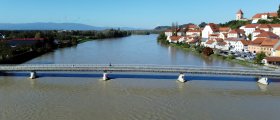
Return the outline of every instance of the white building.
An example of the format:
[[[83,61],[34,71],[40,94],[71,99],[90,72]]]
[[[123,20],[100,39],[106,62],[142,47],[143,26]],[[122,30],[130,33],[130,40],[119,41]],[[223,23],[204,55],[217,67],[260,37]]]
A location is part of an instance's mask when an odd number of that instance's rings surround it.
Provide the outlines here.
[[[201,35],[201,31],[199,30],[189,30],[186,32],[186,36],[200,36]]]
[[[211,23],[207,25],[206,25],[202,32],[202,38],[208,38],[210,34],[216,33],[220,32],[219,31],[218,25],[214,24],[215,23]]]
[[[260,19],[264,20],[268,20],[270,18],[274,17],[278,17],[278,14],[275,12],[270,12],[272,13],[269,12],[267,13],[259,13],[253,16],[252,19],[255,20],[260,20]]]
[[[255,30],[252,34],[252,40],[255,40],[256,39],[256,35],[257,36],[265,31],[263,30]]]
[[[272,32],[277,35],[280,36],[280,24],[270,24],[270,25],[272,28]]]
[[[256,30],[257,26],[259,26],[259,24],[247,24],[249,25],[244,25],[246,26],[239,28],[242,29],[245,31],[245,35],[247,36],[251,34]]]
[[[244,30],[238,29],[234,30],[231,30],[228,34],[228,38],[245,38],[246,37],[245,34]]]
[[[248,46],[250,42],[246,40],[238,40],[235,44],[234,50],[237,51],[248,51]]]
[[[168,38],[167,36],[167,41],[170,43],[180,43],[186,40],[185,39],[185,38],[181,36],[169,36]]]
[[[173,33],[171,29],[169,29],[165,31],[165,36],[169,37],[174,35],[173,34]]]

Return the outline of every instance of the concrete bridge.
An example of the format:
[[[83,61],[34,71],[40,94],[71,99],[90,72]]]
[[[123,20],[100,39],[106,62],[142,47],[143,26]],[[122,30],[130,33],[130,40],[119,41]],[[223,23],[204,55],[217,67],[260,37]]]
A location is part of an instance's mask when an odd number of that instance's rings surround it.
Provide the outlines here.
[[[205,74],[228,75],[252,76],[260,77],[259,81],[257,82],[268,85],[268,77],[279,77],[280,79],[280,71],[278,71],[271,69],[265,69],[243,68],[236,68],[214,67],[207,67],[185,66],[180,66],[158,65],[124,65],[92,64],[24,64],[20,65],[0,65],[0,71],[5,72],[30,72],[30,78],[35,80],[36,76],[36,72],[59,71],[66,71],[89,72],[103,72],[103,80],[107,80],[109,79],[108,74],[108,72],[138,72],[161,73],[180,73],[178,79],[181,82],[187,82],[184,78],[185,73],[186,74]]]

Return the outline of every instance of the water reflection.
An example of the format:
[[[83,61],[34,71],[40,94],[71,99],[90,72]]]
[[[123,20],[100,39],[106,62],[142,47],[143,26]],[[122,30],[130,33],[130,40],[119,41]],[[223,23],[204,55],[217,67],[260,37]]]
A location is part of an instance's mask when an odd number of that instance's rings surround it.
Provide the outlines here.
[[[36,86],[37,82],[37,80],[35,79],[28,79],[32,88],[34,88]]]
[[[267,92],[268,90],[268,85],[264,85],[259,83],[257,83],[258,88],[263,92]]]

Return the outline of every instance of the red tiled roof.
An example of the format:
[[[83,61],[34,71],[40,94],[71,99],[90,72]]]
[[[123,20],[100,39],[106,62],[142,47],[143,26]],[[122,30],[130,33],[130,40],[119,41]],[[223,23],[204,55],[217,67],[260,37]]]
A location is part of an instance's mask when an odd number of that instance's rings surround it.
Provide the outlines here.
[[[265,59],[269,62],[280,62],[280,57],[266,57]]]
[[[261,24],[257,27],[260,28],[271,28],[271,26],[267,24]]]
[[[230,30],[230,28],[228,27],[220,27],[219,30],[221,32],[229,32]]]
[[[269,38],[275,38],[273,39],[279,38],[279,36],[271,32],[270,32],[264,31],[266,32],[263,32],[255,37]]]
[[[209,40],[205,43],[208,44],[212,44],[216,41],[210,40]]]
[[[255,19],[261,18],[262,15],[267,15],[269,17],[277,17],[279,15],[277,13],[273,12],[269,13],[259,13],[253,16],[252,18]]]
[[[258,38],[254,40],[255,41],[250,42],[250,45],[261,45],[263,41],[268,40],[270,39],[268,38]]]
[[[214,40],[217,42],[222,42],[225,41],[221,38],[215,38]]]
[[[259,33],[266,32],[264,30],[260,30],[258,29],[253,32],[255,33]]]
[[[173,41],[177,41],[181,38],[183,37],[181,36],[172,36],[169,38]]]
[[[244,34],[245,33],[244,30],[238,29],[234,30],[232,30],[228,33],[231,34]]]
[[[241,43],[245,46],[249,45],[250,43],[250,41],[244,40],[240,40]]]
[[[225,42],[219,42],[218,45],[223,46],[227,45],[227,43]]]
[[[276,43],[280,40],[272,39],[268,39],[270,40],[264,40],[261,44],[261,46],[267,46],[272,47],[276,44],[278,44]]]
[[[199,32],[200,33],[202,31],[198,30],[189,30],[186,32]]]
[[[218,34],[211,34],[208,36],[217,37],[220,35]]]
[[[269,25],[273,28],[276,27],[280,27],[280,24],[271,24]]]
[[[214,32],[218,32],[219,30],[219,29],[218,25],[217,25],[213,23],[210,23],[208,24],[213,31]]]
[[[255,28],[261,24],[248,24],[244,26],[246,27],[244,28]]]

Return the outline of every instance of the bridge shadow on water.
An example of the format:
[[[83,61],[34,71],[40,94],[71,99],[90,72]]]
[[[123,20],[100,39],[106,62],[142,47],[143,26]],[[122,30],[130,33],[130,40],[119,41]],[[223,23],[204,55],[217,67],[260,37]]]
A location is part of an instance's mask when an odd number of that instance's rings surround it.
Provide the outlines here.
[[[257,77],[249,76],[231,76],[211,75],[199,75],[195,74],[193,75],[185,76],[185,79],[189,81],[231,81],[250,82],[255,82],[259,79]],[[111,80],[118,79],[123,79],[121,78],[128,79],[148,79],[167,80],[175,80],[179,77],[178,76],[177,74],[172,75],[174,74],[169,75],[157,74],[152,75],[150,74],[118,74],[114,74],[110,73],[109,76]],[[39,78],[48,77],[67,78],[102,78],[102,74],[94,73],[38,73],[37,75]],[[29,73],[0,73],[0,76],[6,76],[25,77],[29,77]],[[269,78],[269,82],[280,82],[280,78]]]

